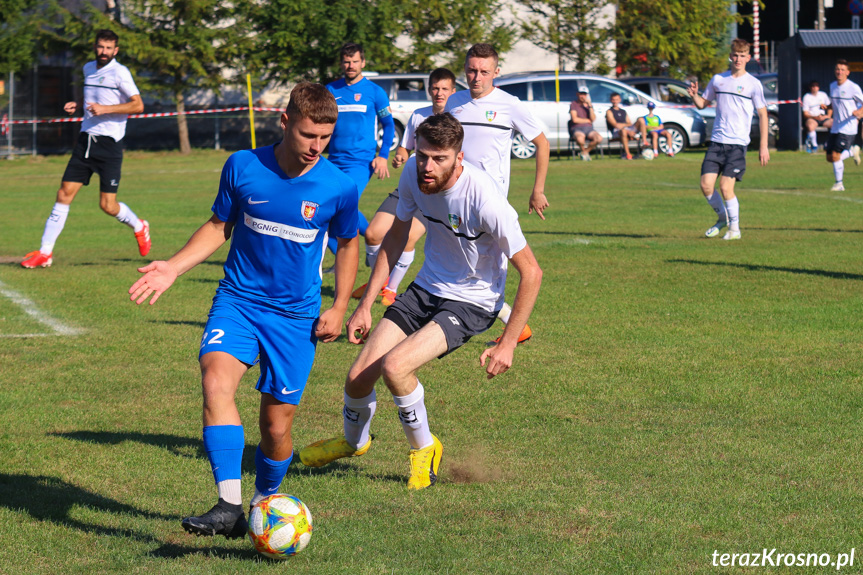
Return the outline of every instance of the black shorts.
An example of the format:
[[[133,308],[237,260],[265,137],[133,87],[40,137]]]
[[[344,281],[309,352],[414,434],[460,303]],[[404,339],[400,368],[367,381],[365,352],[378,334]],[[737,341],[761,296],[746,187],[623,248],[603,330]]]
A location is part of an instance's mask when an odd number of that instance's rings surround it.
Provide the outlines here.
[[[399,198],[398,189],[396,189],[386,197],[377,210],[377,212],[382,212],[396,216],[396,210]]]
[[[832,152],[839,153],[849,149],[853,146],[855,137],[855,135],[836,133],[830,133],[829,135],[824,149],[828,153]]]
[[[488,311],[474,304],[460,301],[445,299],[431,294],[412,282],[405,292],[399,295],[393,304],[388,307],[383,317],[393,322],[407,335],[412,334],[431,322],[437,323],[443,329],[447,343],[447,351],[439,357],[443,357],[463,345],[473,336],[487,331],[494,323],[498,313]]]
[[[91,135],[81,131],[61,181],[77,182],[87,186],[94,171],[98,174],[100,179],[100,191],[104,193],[116,193],[120,182],[123,153],[123,145],[109,136],[97,135]]]
[[[746,166],[746,146],[742,145],[728,144],[723,144],[714,142],[710,142],[702,164],[701,175],[710,174],[721,174],[722,176],[735,178],[737,181],[741,181],[745,172]]]

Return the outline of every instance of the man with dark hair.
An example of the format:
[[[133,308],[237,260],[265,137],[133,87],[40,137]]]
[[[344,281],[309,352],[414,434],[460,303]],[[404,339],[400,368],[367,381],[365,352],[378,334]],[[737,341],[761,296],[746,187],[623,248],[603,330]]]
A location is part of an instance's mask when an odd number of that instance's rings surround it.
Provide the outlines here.
[[[612,129],[612,138],[620,139],[621,145],[621,158],[632,159],[632,155],[629,151],[629,140],[638,138],[639,132],[630,119],[626,111],[620,106],[622,99],[620,94],[615,92],[611,94],[610,99],[612,106],[606,113],[606,118],[607,126]]]
[[[218,491],[219,502],[204,515],[182,519],[183,529],[198,535],[243,537],[247,529],[240,485],[244,432],[234,398],[244,372],[260,361],[260,376],[256,388],[261,392],[260,417],[261,440],[255,456],[256,477],[251,506],[277,491],[292,459],[291,426],[312,366],[317,341],[332,342],[339,336],[356,274],[358,257],[357,218],[358,193],[355,184],[320,154],[329,141],[339,112],[330,93],[320,84],[300,83],[293,89],[288,107],[281,117],[283,140],[275,145],[233,153],[223,168],[219,189],[210,218],[173,257],[138,269],[144,275],[128,291],[139,305],[152,295],[151,305],[183,274],[208,258],[233,235],[222,279],[217,290],[201,342],[199,355],[203,396],[203,439]],[[328,228],[337,238],[335,299],[331,308],[321,312],[321,266],[324,236]]]
[[[809,85],[809,89],[802,99],[802,109],[805,127],[807,131],[806,146],[807,153],[814,153],[818,149],[816,129],[820,126],[830,129],[833,123],[831,103],[830,99],[825,92],[820,91],[820,87],[818,81],[812,81]]]
[[[429,116],[416,131],[416,155],[407,161],[399,182],[399,196],[396,220],[385,238],[369,280],[369,287],[347,325],[349,341],[363,346],[346,379],[343,415],[344,435],[314,443],[300,450],[300,459],[305,465],[319,467],[337,459],[365,454],[371,446],[370,423],[376,409],[375,383],[381,376],[393,396],[410,448],[411,473],[407,489],[423,489],[436,483],[443,448],[439,439],[430,432],[423,389],[415,374],[431,360],[445,356],[492,326],[503,302],[508,260],[521,276],[510,320],[498,345],[484,350],[479,359],[489,379],[510,369],[518,339],[538,296],[542,272],[520,229],[517,214],[502,195],[497,183],[485,172],[465,161],[461,150],[464,133],[461,124],[449,113]],[[414,282],[388,308],[370,336],[373,297],[384,284],[409,236],[411,218],[420,213],[429,221],[424,263]]]
[[[835,182],[830,191],[845,191],[843,180],[845,159],[852,158],[857,166],[861,164],[861,154],[860,147],[854,143],[857,133],[859,119],[863,117],[863,93],[860,86],[849,79],[850,70],[846,60],[840,59],[835,63],[834,72],[836,79],[830,86],[830,105],[834,113],[834,121],[825,148],[827,162],[832,164],[834,173]]]
[[[27,254],[22,262],[24,268],[48,267],[52,265],[54,246],[65,225],[72,202],[82,186],[88,185],[92,175],[95,171],[100,177],[100,208],[133,230],[140,254],[146,257],[151,247],[149,222],[138,218],[126,204],[116,200],[121,174],[123,151],[122,140],[125,134],[127,115],[141,113],[145,107],[129,70],[115,60],[118,50],[119,37],[112,30],[101,30],[96,35],[94,47],[96,59],[84,65],[84,117],[78,139],[61,181],[53,209],[45,224],[40,249]],[[78,110],[77,101],[65,103],[64,110],[71,116]]]
[[[387,163],[395,128],[387,95],[382,88],[364,77],[362,72],[366,64],[362,47],[354,43],[347,43],[340,48],[340,64],[345,77],[327,85],[327,89],[335,96],[339,110],[339,117],[329,145],[328,159],[353,180],[361,196],[373,173],[380,179],[389,178]],[[376,153],[377,147],[376,133],[378,120],[383,128],[383,144],[380,151]],[[369,223],[361,212],[359,216],[359,233],[365,235]],[[330,241],[329,247],[334,251],[334,243]]]

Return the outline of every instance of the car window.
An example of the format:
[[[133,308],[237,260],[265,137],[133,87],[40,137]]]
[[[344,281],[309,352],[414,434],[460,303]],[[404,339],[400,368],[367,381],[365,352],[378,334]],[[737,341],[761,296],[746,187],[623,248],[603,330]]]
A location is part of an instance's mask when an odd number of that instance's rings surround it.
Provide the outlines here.
[[[778,91],[777,89],[778,79],[773,77],[768,77],[766,78],[762,78],[760,79],[764,87],[765,95],[771,94],[775,95]]]
[[[667,102],[672,104],[687,105],[693,105],[694,103],[692,99],[688,94],[687,90],[684,88],[675,84],[659,84],[660,98],[663,102]]]
[[[533,101],[542,101],[551,102],[556,101],[556,93],[555,82],[552,80],[545,80],[547,81],[533,82]]]
[[[577,80],[571,79],[560,80],[560,102],[570,102],[577,99],[578,84]]]
[[[395,100],[400,101],[421,101],[428,100],[428,96],[425,87],[425,81],[419,77],[412,79],[400,79],[396,80],[396,89]]]
[[[593,79],[586,79],[583,83],[588,87],[591,101],[598,103],[606,103],[610,104],[610,97],[613,92],[621,93],[623,101],[623,105],[630,105],[626,102],[626,98],[622,93],[621,89],[618,87],[609,83]]]
[[[392,95],[393,80],[389,79],[368,78],[373,82],[382,88],[388,97],[392,99],[393,93]]]
[[[649,83],[646,82],[642,83],[629,84],[638,90],[647,94],[651,94],[650,85]]]
[[[518,98],[523,101],[527,101],[527,82],[518,82],[520,83],[506,84],[508,85],[499,86],[499,88],[508,93]]]

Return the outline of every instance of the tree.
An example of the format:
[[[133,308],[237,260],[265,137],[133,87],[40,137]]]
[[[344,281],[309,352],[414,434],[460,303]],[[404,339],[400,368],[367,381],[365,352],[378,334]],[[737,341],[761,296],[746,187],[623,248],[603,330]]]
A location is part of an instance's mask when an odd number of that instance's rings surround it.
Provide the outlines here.
[[[741,16],[730,11],[731,2],[719,2],[715,0],[665,0],[659,3],[652,0],[619,0],[616,24],[618,62],[623,68],[638,74],[655,75],[666,74],[681,78],[693,74],[700,78],[705,78],[726,68],[729,26],[734,22],[744,20]]]
[[[96,29],[111,28],[120,35],[121,57],[124,64],[128,64],[141,92],[151,91],[172,97],[177,105],[180,152],[189,153],[190,147],[185,111],[185,93],[192,89],[212,89],[218,94],[222,85],[236,80],[245,72],[247,55],[253,52],[253,38],[248,16],[251,7],[246,0],[235,0],[231,3],[215,0],[123,0],[122,9],[124,19],[121,23],[89,6],[80,14],[63,11],[64,21],[55,36],[65,41],[80,56],[91,57]]]
[[[520,24],[523,37],[539,47],[558,55],[559,69],[565,69],[567,61],[573,63],[576,70],[605,74],[609,72],[608,51],[613,38],[612,21],[606,9],[610,4],[609,0],[518,0],[529,12],[531,16]]]
[[[0,74],[4,75],[22,71],[30,67],[36,60],[40,44],[41,29],[50,18],[52,7],[36,0],[0,0]]]

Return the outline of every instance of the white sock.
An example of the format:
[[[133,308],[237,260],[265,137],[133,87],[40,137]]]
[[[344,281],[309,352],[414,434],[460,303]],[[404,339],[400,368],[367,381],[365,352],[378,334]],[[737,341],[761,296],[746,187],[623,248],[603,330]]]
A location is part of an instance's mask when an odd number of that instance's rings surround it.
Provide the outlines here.
[[[40,252],[46,256],[52,253],[56,241],[63,229],[71,206],[67,204],[55,203],[51,213],[46,222],[41,243]]]
[[[143,224],[125,203],[119,202],[120,210],[116,216],[116,219],[121,223],[125,224],[130,227],[136,232],[143,230]]]
[[[808,138],[814,146],[817,144],[817,136],[815,131],[810,131],[808,134]]]
[[[414,260],[415,254],[415,250],[410,250],[402,253],[392,271],[389,277],[387,288],[398,294],[399,285],[403,279]]]
[[[263,499],[268,496],[260,492],[256,487],[252,498],[250,502],[250,507],[253,507],[259,503]]]
[[[241,479],[231,479],[217,483],[218,494],[219,498],[223,499],[228,503],[237,505],[242,504],[241,487]]]
[[[733,231],[739,231],[739,204],[738,199],[735,197],[725,201],[728,217],[728,221],[729,229]]]
[[[497,318],[505,324],[507,324],[512,310],[508,303],[504,303],[503,306],[499,312]]]
[[[851,152],[848,150],[846,150],[840,153],[840,161],[843,161],[851,157]]]
[[[833,162],[833,168],[835,180],[838,184],[843,181],[844,169],[844,164],[842,160],[838,160],[840,161]]]
[[[399,397],[393,395],[393,399],[399,411],[399,416],[407,439],[413,449],[421,449],[433,445],[433,440],[428,423],[426,408],[424,402],[424,388],[418,380],[416,389],[410,395]]]
[[[713,208],[717,215],[719,221],[728,221],[728,215],[720,193],[714,191],[710,196],[706,196],[706,199],[709,205]]]
[[[372,245],[366,244],[366,262],[368,266],[373,269],[375,266],[377,256],[380,249],[380,244],[376,245]]]
[[[376,410],[376,394],[374,389],[371,394],[363,398],[351,398],[345,392],[344,399],[345,405],[343,409],[343,425],[344,433],[347,443],[357,449],[367,443],[370,435],[369,433],[371,420]]]

